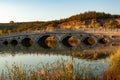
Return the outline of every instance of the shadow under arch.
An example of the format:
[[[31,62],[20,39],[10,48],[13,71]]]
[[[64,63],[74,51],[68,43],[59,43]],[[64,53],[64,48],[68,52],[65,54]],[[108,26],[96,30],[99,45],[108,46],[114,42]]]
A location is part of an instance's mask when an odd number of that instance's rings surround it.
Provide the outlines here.
[[[16,39],[12,39],[14,40],[11,40],[10,44],[13,46],[17,46],[18,45],[18,41]]]
[[[25,37],[27,38],[24,38],[21,42],[22,45],[26,47],[28,47],[32,46],[34,42],[33,41],[31,38]]]
[[[8,45],[8,41],[6,40],[2,43],[7,46]]]
[[[100,39],[99,38],[99,43],[104,44],[106,44],[110,42],[110,40],[111,39],[104,37]]]
[[[73,47],[77,46],[79,42],[78,38],[74,37],[76,36],[70,35],[66,35],[68,36],[65,36],[62,40],[63,45],[67,47]]]
[[[97,39],[93,36],[89,36],[85,38],[84,38],[83,42],[88,45],[93,45],[97,43]]]
[[[55,47],[57,43],[57,38],[56,40],[55,36],[51,35],[45,35],[41,36],[37,42],[40,46],[47,49],[54,48]]]

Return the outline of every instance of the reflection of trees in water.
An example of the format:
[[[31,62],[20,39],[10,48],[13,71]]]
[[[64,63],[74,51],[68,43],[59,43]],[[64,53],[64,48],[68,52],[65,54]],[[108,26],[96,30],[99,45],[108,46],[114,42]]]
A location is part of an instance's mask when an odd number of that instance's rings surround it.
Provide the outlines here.
[[[120,45],[120,42],[115,42],[117,41],[113,42],[112,42],[108,44],[103,44],[105,45],[101,44],[91,45],[87,45],[83,43],[76,48],[72,47],[71,49],[71,47],[69,48],[65,47],[67,48],[61,47],[62,48],[58,47],[60,48],[55,47],[57,48],[46,49],[41,47],[37,44],[35,44],[30,47],[25,47],[21,45],[23,44],[18,44],[17,46],[13,46],[9,44],[10,45],[0,45],[1,46],[0,48],[0,52],[1,50],[0,54],[4,54],[8,52],[9,53],[13,56],[18,53],[29,54],[34,54],[32,53],[37,54],[43,54],[56,55],[60,55],[58,54],[63,55],[71,55],[73,52],[82,53],[80,52],[85,53],[91,53],[89,54],[98,53],[111,53],[117,50]]]

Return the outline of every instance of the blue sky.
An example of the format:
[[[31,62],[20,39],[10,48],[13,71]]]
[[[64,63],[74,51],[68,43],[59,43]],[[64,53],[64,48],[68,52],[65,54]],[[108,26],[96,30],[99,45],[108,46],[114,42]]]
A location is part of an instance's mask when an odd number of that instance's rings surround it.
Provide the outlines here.
[[[96,11],[109,13],[114,14],[120,14],[120,8],[119,3],[120,5],[120,0],[0,0],[0,23],[8,22],[12,20],[16,22],[20,22],[33,21],[43,21],[54,20],[64,18],[71,17],[69,16],[73,15],[85,12],[86,11]]]

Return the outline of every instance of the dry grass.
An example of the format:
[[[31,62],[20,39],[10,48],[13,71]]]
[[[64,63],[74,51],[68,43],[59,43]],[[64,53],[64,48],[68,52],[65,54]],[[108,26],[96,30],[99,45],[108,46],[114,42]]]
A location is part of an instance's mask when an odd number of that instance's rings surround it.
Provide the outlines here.
[[[73,60],[67,61],[62,59],[62,60],[54,62],[55,63],[50,64],[46,64],[41,67],[40,66],[32,67],[34,66],[22,65],[22,66],[17,64],[13,64],[11,68],[7,66],[6,65],[6,69],[4,72],[3,70],[0,76],[0,80],[93,80],[100,79],[99,77],[95,77],[91,68],[92,67],[87,66],[84,64],[81,66],[76,66],[76,69],[73,62]]]
[[[120,73],[120,50],[115,53],[116,54],[111,55],[110,60],[110,68],[116,72],[119,71]]]
[[[6,65],[6,69],[4,72],[3,70],[0,76],[0,80],[75,80],[75,77],[73,73],[73,65],[72,61],[70,61],[66,63],[64,63],[66,62],[62,60],[61,62],[59,61],[56,62],[51,64],[46,64],[41,67],[38,66],[34,67],[25,65],[21,65],[24,67],[21,67],[21,66],[17,64],[13,64],[12,67],[13,68],[11,68],[7,66]]]
[[[78,64],[75,65],[73,60],[63,60],[63,59],[53,62],[55,63],[49,64],[50,63],[46,64],[45,64],[41,66],[37,65],[38,66],[21,65],[23,66],[17,64],[13,64],[12,67],[10,67],[6,66],[6,70],[2,71],[2,73],[0,75],[0,80],[120,80],[120,51],[119,51],[115,54],[110,56],[110,65],[108,69],[106,70],[102,70],[104,74],[99,74],[94,73],[94,69],[95,70],[98,70],[98,67],[103,67],[100,65],[95,65],[97,66],[93,69],[89,66],[83,63],[80,64],[82,64],[81,66]],[[95,74],[97,75],[95,76],[94,74]]]
[[[108,69],[105,74],[105,80],[111,80],[109,79],[116,80],[120,80],[120,50],[118,50],[114,55],[113,53],[110,57],[110,61],[109,64],[110,64]]]

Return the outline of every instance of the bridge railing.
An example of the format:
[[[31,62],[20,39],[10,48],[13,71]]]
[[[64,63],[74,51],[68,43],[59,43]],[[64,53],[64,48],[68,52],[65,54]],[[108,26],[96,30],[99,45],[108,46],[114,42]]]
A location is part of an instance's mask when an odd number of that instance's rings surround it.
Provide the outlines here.
[[[99,32],[103,33],[107,32],[105,33],[115,32],[120,33],[120,29],[117,28],[115,29],[102,28],[82,28],[78,29],[77,30],[75,29],[73,30],[77,31],[82,31],[94,33],[92,32],[98,32],[99,34]]]
[[[72,32],[81,32],[79,31],[83,32],[82,31],[86,33],[115,33],[120,34],[120,29],[117,28],[115,29],[101,28],[82,28],[78,29],[67,29],[63,30],[59,29],[56,29],[52,31],[41,30],[28,32],[23,31],[25,32],[17,32],[9,34],[5,34],[0,37],[5,36],[14,35],[12,36],[23,35],[31,34],[40,33],[49,33],[47,32],[53,33],[51,32],[56,33],[65,33],[69,32],[67,33]]]
[[[120,29],[116,28],[114,29],[102,28],[80,28],[82,29],[77,29],[77,30],[90,31],[94,31],[92,32],[97,31],[112,31],[119,32],[120,30]]]

